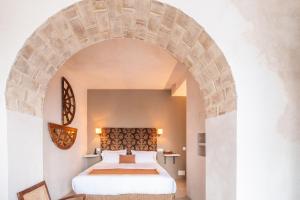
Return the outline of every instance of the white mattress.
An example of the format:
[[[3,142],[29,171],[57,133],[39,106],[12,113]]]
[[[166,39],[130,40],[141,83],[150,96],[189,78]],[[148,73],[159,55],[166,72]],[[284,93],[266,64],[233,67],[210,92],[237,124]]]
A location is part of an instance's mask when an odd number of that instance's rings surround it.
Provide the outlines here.
[[[102,195],[109,195],[132,194],[171,194],[176,192],[176,183],[174,179],[168,174],[166,170],[162,168],[157,162],[149,163],[125,164],[113,163],[107,163],[99,162],[73,178],[72,182],[72,186],[75,193],[79,194]],[[130,169],[134,168],[139,169],[156,169],[160,173],[157,175],[88,175],[88,172],[93,169],[112,169],[114,168],[123,168]]]

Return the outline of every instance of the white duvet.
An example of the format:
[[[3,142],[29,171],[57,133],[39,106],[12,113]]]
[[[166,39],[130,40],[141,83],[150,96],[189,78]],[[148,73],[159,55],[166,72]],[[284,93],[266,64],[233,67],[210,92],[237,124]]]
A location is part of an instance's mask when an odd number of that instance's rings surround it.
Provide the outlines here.
[[[102,195],[109,195],[132,194],[171,194],[176,192],[176,184],[174,179],[168,174],[166,170],[162,168],[157,162],[149,163],[124,164],[114,163],[109,163],[99,162],[73,178],[72,182],[72,186],[75,193],[79,194]],[[112,168],[141,169],[156,169],[160,173],[157,175],[89,175],[88,173],[93,169],[114,169]]]

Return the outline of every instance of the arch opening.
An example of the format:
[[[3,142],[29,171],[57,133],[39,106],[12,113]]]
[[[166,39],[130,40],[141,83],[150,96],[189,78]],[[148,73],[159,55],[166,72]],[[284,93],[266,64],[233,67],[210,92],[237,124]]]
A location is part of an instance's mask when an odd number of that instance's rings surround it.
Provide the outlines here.
[[[139,40],[159,47],[165,50],[177,60],[185,65],[198,83],[204,99],[206,118],[212,118],[237,109],[235,86],[230,67],[227,62],[225,57],[214,41],[196,21],[178,9],[158,1],[151,0],[125,1],[113,0],[107,1],[83,0],[61,11],[50,18],[31,35],[18,54],[15,62],[11,69],[6,88],[6,104],[8,110],[31,115],[43,119],[43,106],[46,93],[49,82],[66,61],[78,52],[97,43],[114,39],[126,39]]]
[[[6,98],[7,109],[37,116],[42,116],[44,98],[48,82],[65,61],[81,49],[105,40],[117,38],[130,38],[144,41],[164,48],[179,61],[185,64],[199,84],[200,89],[204,95],[206,116],[212,117],[236,110],[236,92],[234,82],[230,68],[223,54],[214,41],[198,23],[178,9],[158,1],[145,0],[139,1],[119,1],[115,0],[107,1],[83,0],[61,11],[50,18],[34,32],[21,49],[11,70],[7,81]]]

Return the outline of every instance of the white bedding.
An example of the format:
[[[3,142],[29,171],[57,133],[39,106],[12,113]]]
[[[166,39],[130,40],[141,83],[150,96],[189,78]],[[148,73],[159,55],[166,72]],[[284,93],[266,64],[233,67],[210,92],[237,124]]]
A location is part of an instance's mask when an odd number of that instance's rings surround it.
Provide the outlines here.
[[[72,182],[72,186],[75,193],[79,194],[102,195],[109,195],[132,194],[172,194],[176,192],[176,184],[174,179],[168,174],[166,170],[162,168],[157,162],[149,163],[124,164],[114,163],[109,163],[99,162],[73,178]],[[160,173],[157,175],[87,175],[93,169],[112,169],[114,168],[123,168],[130,169],[134,168],[139,169],[156,169]]]

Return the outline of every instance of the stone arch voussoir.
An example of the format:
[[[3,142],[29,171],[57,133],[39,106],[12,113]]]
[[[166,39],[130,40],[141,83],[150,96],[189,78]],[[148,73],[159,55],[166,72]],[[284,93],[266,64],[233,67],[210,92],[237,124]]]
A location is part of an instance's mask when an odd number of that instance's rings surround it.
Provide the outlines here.
[[[217,116],[236,109],[236,92],[231,70],[223,54],[216,44],[200,25],[194,20],[176,8],[158,1],[150,0],[83,0],[61,11],[50,18],[32,34],[18,54],[7,81],[6,96],[7,109],[38,116],[42,116],[44,98],[48,83],[62,64],[78,51],[96,43],[106,40],[118,38],[128,38],[141,40],[157,45],[166,50],[178,60],[186,65],[197,81],[204,96],[206,112],[207,117]]]

